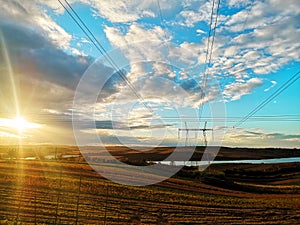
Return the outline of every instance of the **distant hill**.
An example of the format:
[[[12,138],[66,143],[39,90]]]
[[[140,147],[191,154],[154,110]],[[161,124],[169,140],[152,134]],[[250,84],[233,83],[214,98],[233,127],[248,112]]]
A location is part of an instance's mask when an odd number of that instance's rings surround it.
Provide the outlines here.
[[[215,152],[217,152],[215,159],[218,160],[231,160],[264,159],[279,158],[296,157],[300,157],[300,149],[276,148],[242,148],[220,147],[222,148],[214,147],[207,147],[205,153],[211,155]],[[150,147],[137,147],[133,149],[123,146],[107,146],[106,148],[95,146],[85,146],[80,149],[84,151],[84,155],[91,157],[101,154],[102,151],[108,151],[116,158],[121,160],[138,161],[146,160],[151,161],[161,161],[168,157],[175,149],[175,147],[157,147],[150,150],[146,150]],[[2,145],[0,148],[0,158],[8,158],[10,154],[12,154],[19,158],[34,157],[42,158],[48,155],[74,155],[81,154],[77,146],[49,145],[26,145],[21,147],[14,145]],[[194,151],[191,160],[199,160],[202,158],[205,148],[201,145],[196,147],[178,147],[176,155],[177,159],[175,160],[180,160],[189,151]]]

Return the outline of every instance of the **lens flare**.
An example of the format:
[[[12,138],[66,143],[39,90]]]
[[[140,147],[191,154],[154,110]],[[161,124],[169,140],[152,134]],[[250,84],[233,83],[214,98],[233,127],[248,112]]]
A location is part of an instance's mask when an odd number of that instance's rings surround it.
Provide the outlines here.
[[[38,128],[38,125],[33,123],[31,123],[27,121],[23,118],[19,116],[18,116],[12,120],[11,123],[12,127],[18,130],[20,134],[21,133],[26,129],[37,128]]]

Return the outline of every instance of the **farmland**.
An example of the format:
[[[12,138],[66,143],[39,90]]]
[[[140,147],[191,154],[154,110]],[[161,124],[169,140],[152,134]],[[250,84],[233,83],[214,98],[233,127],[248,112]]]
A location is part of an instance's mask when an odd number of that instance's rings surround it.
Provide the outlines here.
[[[0,224],[297,224],[300,219],[300,188],[299,163],[288,163],[279,165],[262,165],[258,166],[248,165],[213,165],[204,172],[200,172],[193,168],[183,170],[170,179],[154,185],[143,187],[132,187],[114,183],[105,179],[95,172],[89,165],[84,162],[61,160],[13,160],[1,159],[0,164]]]

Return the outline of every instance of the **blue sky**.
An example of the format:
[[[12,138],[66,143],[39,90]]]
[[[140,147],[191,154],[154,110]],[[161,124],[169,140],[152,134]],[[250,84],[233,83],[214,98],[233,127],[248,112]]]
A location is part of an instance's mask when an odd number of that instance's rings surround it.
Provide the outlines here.
[[[80,119],[97,120],[95,127],[83,126],[79,131],[85,144],[96,144],[90,138],[90,133],[97,133],[105,144],[145,145],[170,145],[185,144],[185,133],[181,132],[181,139],[177,138],[178,128],[185,127],[185,121],[189,128],[202,128],[207,120],[207,126],[214,129],[214,138],[208,133],[209,145],[216,145],[258,147],[300,147],[300,107],[299,92],[300,84],[298,80],[253,116],[237,127],[232,127],[300,70],[300,6],[297,0],[282,1],[278,0],[255,1],[221,0],[218,10],[218,1],[190,0],[179,1],[175,0],[130,1],[126,0],[104,1],[69,0],[69,2],[94,35],[117,66],[114,68],[101,54],[72,19],[58,1],[35,0],[31,1],[1,0],[0,19],[1,52],[0,57],[1,90],[0,139],[3,144],[19,142],[29,143],[75,144],[72,126],[72,112]],[[76,101],[82,103],[82,99],[74,99],[77,87],[87,89],[87,93],[98,97],[95,101],[76,105]],[[39,125],[22,129],[22,133],[8,122],[16,116],[23,117],[30,123]],[[189,133],[189,143],[195,145],[203,145],[202,134]],[[116,68],[121,70],[128,81],[124,82]],[[105,77],[110,81],[99,90]],[[62,1],[67,8],[66,1]],[[210,23],[212,28],[209,33]],[[12,86],[16,87],[14,92]]]

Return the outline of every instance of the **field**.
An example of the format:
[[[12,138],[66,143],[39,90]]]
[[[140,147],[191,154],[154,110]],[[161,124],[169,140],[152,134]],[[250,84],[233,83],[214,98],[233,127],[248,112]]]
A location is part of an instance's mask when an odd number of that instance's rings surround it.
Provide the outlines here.
[[[145,187],[132,187],[113,183],[103,178],[82,160],[33,160],[1,159],[0,164],[0,224],[297,224],[300,220],[300,163],[294,163],[259,165],[212,165],[205,172],[201,172],[194,168],[184,168],[175,176],[161,183]],[[74,153],[74,149],[68,149]]]

